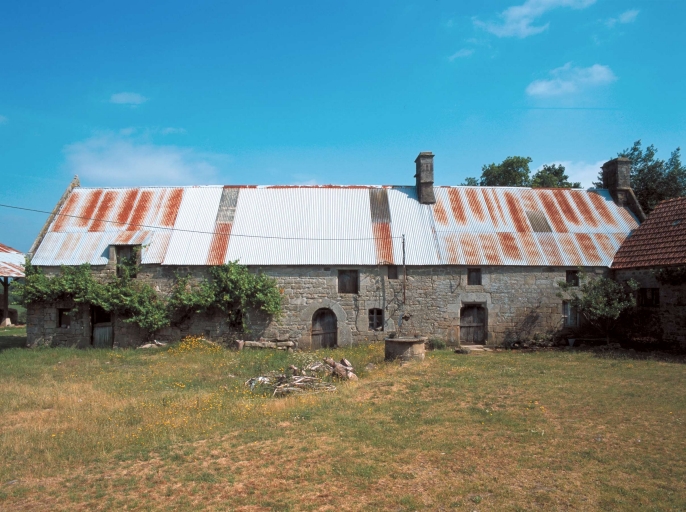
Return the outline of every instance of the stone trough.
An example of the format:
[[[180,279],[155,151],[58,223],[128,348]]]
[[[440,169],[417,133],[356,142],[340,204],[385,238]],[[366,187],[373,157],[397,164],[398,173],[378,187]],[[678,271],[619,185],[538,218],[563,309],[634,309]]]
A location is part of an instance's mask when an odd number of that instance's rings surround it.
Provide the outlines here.
[[[428,338],[426,337],[397,337],[393,338],[387,337],[385,340],[385,360],[392,360],[399,359],[405,361],[409,361],[414,360],[419,361],[423,361],[425,357],[425,344]]]

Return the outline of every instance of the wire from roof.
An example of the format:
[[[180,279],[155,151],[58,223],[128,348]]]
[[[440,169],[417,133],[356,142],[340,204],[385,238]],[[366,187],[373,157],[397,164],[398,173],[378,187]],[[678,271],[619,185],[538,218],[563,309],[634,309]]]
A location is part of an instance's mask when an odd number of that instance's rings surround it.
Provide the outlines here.
[[[225,233],[220,233],[212,231],[200,231],[163,226],[159,226],[107,220],[84,216],[57,213],[55,216],[59,216],[100,222],[114,224],[121,226],[132,226],[140,228],[153,229],[201,234],[218,235],[225,235]],[[245,234],[231,233],[231,237],[255,238],[260,239],[296,240],[319,241],[346,241],[392,239],[400,239],[403,237],[374,237],[352,238],[318,238],[296,237],[265,236],[261,235],[249,235]],[[12,205],[0,204],[1,207],[50,215],[52,212],[36,209],[14,206]]]

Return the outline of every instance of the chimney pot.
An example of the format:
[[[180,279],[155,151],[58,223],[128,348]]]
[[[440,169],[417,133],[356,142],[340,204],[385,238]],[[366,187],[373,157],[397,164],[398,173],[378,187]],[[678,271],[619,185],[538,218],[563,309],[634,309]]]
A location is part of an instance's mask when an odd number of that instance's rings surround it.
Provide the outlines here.
[[[436,202],[433,186],[434,184],[434,170],[433,161],[434,155],[430,152],[420,152],[415,161],[416,165],[416,172],[415,176],[416,180],[417,195],[418,199],[421,204],[435,204]]]

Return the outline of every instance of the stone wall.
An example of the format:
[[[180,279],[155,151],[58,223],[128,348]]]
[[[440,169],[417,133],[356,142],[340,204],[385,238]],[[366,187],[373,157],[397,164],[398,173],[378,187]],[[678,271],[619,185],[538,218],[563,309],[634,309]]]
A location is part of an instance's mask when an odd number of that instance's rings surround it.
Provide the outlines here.
[[[658,288],[660,296],[659,307],[643,308],[637,308],[631,316],[632,327],[626,335],[634,337],[654,337],[656,341],[679,344],[682,348],[686,348],[686,284],[678,285],[664,285],[658,282],[653,275],[651,269],[614,270],[614,278],[619,281],[626,281],[633,279],[638,282],[641,288]]]
[[[399,279],[389,280],[387,267],[273,267],[253,268],[276,278],[284,296],[283,313],[280,319],[272,321],[259,312],[249,312],[250,334],[243,334],[230,327],[219,316],[197,315],[178,325],[162,330],[154,335],[157,340],[175,341],[188,334],[201,334],[218,341],[230,341],[237,338],[294,341],[303,349],[311,345],[312,316],[318,309],[325,308],[332,310],[337,319],[339,346],[381,340],[389,332],[398,330],[400,323],[403,335],[420,335],[444,339],[448,344],[456,344],[459,339],[460,310],[464,305],[479,304],[486,309],[487,343],[494,344],[529,339],[536,333],[549,333],[559,331],[562,325],[562,300],[557,295],[557,282],[565,279],[565,271],[572,267],[482,267],[482,285],[467,285],[467,267],[455,266],[427,267],[407,267],[406,301],[403,306],[403,271],[399,269]],[[28,332],[29,344],[86,346],[90,344],[90,317],[88,311],[81,311],[81,323],[65,332],[56,327],[56,308],[63,306],[51,305],[31,305],[28,309]],[[174,273],[191,274],[195,279],[207,276],[207,267],[169,267],[151,264],[143,267],[137,278],[151,284],[158,292],[168,293],[174,281]],[[146,340],[146,334],[136,326],[114,317],[114,345],[122,347],[138,345]],[[338,269],[359,269],[359,294],[338,294]],[[369,331],[368,312],[373,307],[384,311],[384,328],[382,332]],[[110,266],[93,268],[98,275],[105,276],[114,270]],[[606,275],[606,268],[590,268],[585,271]],[[48,275],[60,269],[46,268]]]

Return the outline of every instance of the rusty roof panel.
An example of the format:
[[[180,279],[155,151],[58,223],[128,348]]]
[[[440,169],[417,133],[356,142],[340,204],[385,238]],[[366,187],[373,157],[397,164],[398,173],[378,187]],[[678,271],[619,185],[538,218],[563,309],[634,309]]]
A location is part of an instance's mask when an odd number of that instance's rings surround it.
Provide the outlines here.
[[[6,277],[17,278],[24,277],[24,271],[25,255],[19,251],[3,244],[0,244],[0,277]]]
[[[92,263],[106,265],[108,244],[143,244],[142,262],[172,265],[208,265],[236,260],[253,265],[375,265],[385,263],[402,264],[402,234],[406,239],[406,264],[411,265],[609,265],[621,240],[639,224],[627,209],[617,207],[605,190],[538,189],[503,187],[435,187],[436,204],[423,206],[417,200],[415,187],[328,186],[302,187],[209,186],[205,187],[117,189],[74,189],[57,217],[33,258],[37,265]],[[533,228],[530,219],[537,219]]]

